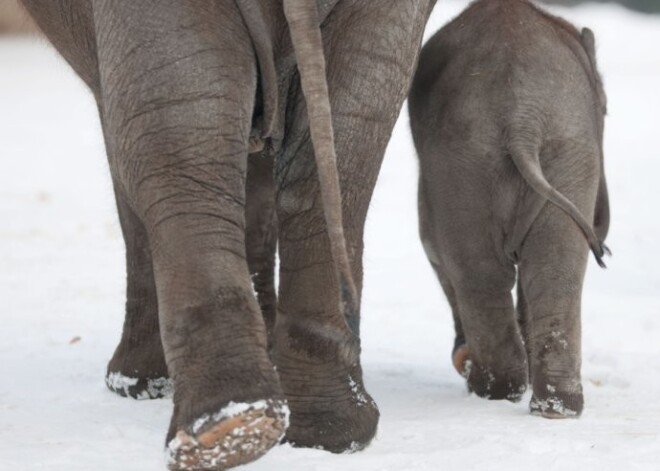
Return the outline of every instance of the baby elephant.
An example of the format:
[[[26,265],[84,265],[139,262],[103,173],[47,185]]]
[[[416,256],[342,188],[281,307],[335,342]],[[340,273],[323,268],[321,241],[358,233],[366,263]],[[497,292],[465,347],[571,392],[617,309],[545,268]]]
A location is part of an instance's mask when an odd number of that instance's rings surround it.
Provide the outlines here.
[[[456,338],[453,358],[455,367],[466,377],[470,390],[485,398],[519,400],[530,381],[534,389],[530,409],[546,418],[578,417],[582,411],[580,304],[589,247],[600,265],[607,249],[603,244],[609,225],[609,210],[602,147],[606,99],[596,64],[593,32],[585,28],[581,33],[565,21],[546,13],[525,0],[479,0],[435,35],[424,47],[409,99],[411,126],[420,161],[419,200],[420,232],[424,248],[453,310]],[[517,314],[511,293],[517,278],[518,291]]]

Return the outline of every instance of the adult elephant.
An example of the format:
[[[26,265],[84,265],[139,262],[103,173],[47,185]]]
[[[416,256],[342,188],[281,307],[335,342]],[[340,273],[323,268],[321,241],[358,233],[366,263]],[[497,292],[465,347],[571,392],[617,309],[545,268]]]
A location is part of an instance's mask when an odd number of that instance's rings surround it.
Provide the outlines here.
[[[288,424],[287,439],[294,444],[338,452],[366,447],[375,434],[379,410],[364,389],[359,358],[359,304],[362,282],[363,231],[366,214],[384,151],[409,85],[427,19],[435,0],[150,0],[22,0],[26,8],[65,59],[92,90],[99,107],[127,255],[127,304],[123,337],[108,367],[108,385],[117,392],[134,397],[160,397],[172,378],[174,385],[174,411],[167,439],[170,469],[222,469],[255,460],[280,440]],[[276,317],[272,296],[266,296],[271,276],[276,219],[280,259],[280,283]],[[273,168],[275,204],[270,200],[269,169]],[[263,315],[252,288],[251,273],[257,282]],[[332,123],[338,158],[334,168]]]

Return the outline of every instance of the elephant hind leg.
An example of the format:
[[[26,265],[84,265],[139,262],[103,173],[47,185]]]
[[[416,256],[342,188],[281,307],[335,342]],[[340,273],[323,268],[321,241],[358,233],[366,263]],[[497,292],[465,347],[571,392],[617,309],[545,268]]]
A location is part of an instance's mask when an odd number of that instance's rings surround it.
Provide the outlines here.
[[[487,227],[488,211],[478,204],[469,211],[456,212],[438,203],[443,194],[432,193],[434,187],[424,184],[423,177],[420,181],[419,203],[420,233],[424,248],[450,304],[454,320],[455,340],[452,358],[455,367],[460,374],[466,377],[469,390],[484,398],[518,400],[527,387],[527,374],[526,357],[514,311],[511,291],[515,282],[515,267],[494,251],[489,230],[474,230],[475,227]],[[453,224],[452,228],[445,222],[450,220]]]
[[[254,461],[280,441],[286,427],[288,410],[276,372],[268,355],[265,324],[251,286],[245,246],[245,188],[248,144],[256,90],[257,71],[252,46],[234,2],[164,2],[147,29],[136,2],[105,2],[94,10],[101,71],[102,121],[113,170],[148,235],[158,304],[158,317],[167,368],[174,382],[174,409],[166,441],[170,470],[221,469]],[[181,28],[182,17],[190,26]]]
[[[526,356],[514,309],[511,291],[515,282],[515,268],[512,264],[505,262],[493,252],[486,232],[474,232],[463,237],[429,237],[424,244],[427,254],[444,254],[443,263],[437,255],[432,263],[452,307],[457,340],[453,353],[453,360],[458,371],[466,377],[468,389],[483,398],[518,401],[527,388],[528,372]],[[466,225],[466,221],[459,220],[458,224]]]
[[[274,358],[283,388],[291,408],[291,423],[286,439],[297,446],[320,448],[334,452],[354,452],[366,447],[375,436],[379,418],[378,408],[365,388],[359,356],[360,348],[359,331],[360,305],[343,302],[349,299],[338,277],[326,228],[323,208],[320,203],[317,173],[309,140],[309,128],[302,95],[294,85],[289,101],[292,106],[287,114],[287,134],[282,155],[277,161],[280,276],[277,320],[275,329]],[[362,281],[363,230],[368,206],[385,149],[410,82],[429,9],[428,2],[366,2],[351,0],[338,2],[323,24],[323,35],[335,138],[346,244],[359,300]]]
[[[116,185],[116,197],[119,216],[126,247],[127,289],[126,311],[122,337],[107,367],[106,384],[110,390],[122,396],[137,399],[155,399],[172,395],[173,385],[167,370],[160,334],[158,319],[158,304],[148,237],[144,226],[126,202],[121,189]],[[252,155],[248,162],[246,197],[246,248],[249,268],[253,284],[266,325],[270,348],[276,308],[276,298],[274,276],[277,233],[274,202],[273,159],[263,155]]]
[[[481,397],[492,399],[505,399],[518,402],[527,388],[528,374],[526,355],[515,316],[511,289],[516,276],[509,270],[502,270],[500,266],[491,265],[492,271],[484,271],[484,264],[480,264],[479,269],[468,274],[455,284],[460,316],[469,353],[469,359],[465,369],[469,389]]]
[[[516,314],[520,331],[527,355],[528,361],[529,372],[528,376],[531,383],[532,380],[531,357],[531,341],[530,336],[531,334],[530,315],[528,303],[520,280],[519,278],[516,287],[517,291]]]
[[[272,347],[272,335],[275,323],[277,300],[275,288],[275,259],[277,243],[277,232],[275,198],[275,185],[273,171],[274,157],[263,154],[251,154],[248,159],[246,190],[246,251],[249,270],[253,285],[264,319],[268,336],[269,352]]]
[[[455,290],[452,284],[441,257],[440,251],[436,249],[435,238],[435,231],[432,212],[427,201],[428,197],[425,190],[424,179],[420,177],[418,193],[419,227],[420,236],[425,253],[436,275],[451,308],[455,332],[454,345],[451,354],[452,363],[457,372],[463,376],[467,374],[466,369],[469,359],[469,349],[467,345],[459,313]]]
[[[122,396],[137,399],[154,399],[170,395],[172,391],[172,383],[168,375],[160,334],[158,316],[158,303],[152,263],[151,251],[146,231],[142,223],[129,206],[119,185],[115,184],[116,201],[126,248],[127,287],[126,292],[126,311],[122,337],[107,367],[106,384],[110,390]]]
[[[451,308],[455,334],[454,345],[451,354],[452,363],[457,372],[463,376],[467,375],[467,369],[470,359],[470,351],[466,342],[466,338],[460,317],[457,299],[455,290],[449,278],[443,268],[441,263],[436,263],[432,261],[431,264],[435,272]]]
[[[581,366],[581,327],[580,316],[582,284],[588,258],[588,248],[583,236],[566,216],[554,207],[546,206],[528,234],[521,252],[520,271],[520,280],[528,309],[528,327],[530,368],[534,395],[530,405],[531,411],[547,418],[565,418],[576,417],[581,414],[584,403],[580,372]]]

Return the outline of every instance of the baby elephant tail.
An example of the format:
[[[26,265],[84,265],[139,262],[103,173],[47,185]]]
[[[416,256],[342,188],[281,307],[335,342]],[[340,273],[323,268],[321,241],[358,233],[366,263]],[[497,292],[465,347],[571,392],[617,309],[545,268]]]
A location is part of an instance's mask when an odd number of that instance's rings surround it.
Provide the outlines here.
[[[609,248],[598,238],[591,224],[588,223],[586,219],[572,202],[550,185],[543,174],[537,154],[512,149],[510,154],[515,165],[523,178],[532,189],[541,196],[552,203],[570,216],[580,229],[586,238],[599,266],[605,268],[606,266],[603,260],[604,255],[611,255]]]

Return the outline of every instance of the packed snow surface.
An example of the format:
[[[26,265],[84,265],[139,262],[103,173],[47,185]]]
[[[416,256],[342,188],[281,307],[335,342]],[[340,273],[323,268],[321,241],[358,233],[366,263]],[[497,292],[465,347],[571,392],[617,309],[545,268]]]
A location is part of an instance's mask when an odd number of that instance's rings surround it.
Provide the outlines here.
[[[416,211],[416,162],[404,108],[386,155],[369,216],[366,237],[363,315],[363,363],[367,388],[378,404],[382,415],[377,440],[364,452],[346,456],[280,446],[259,461],[241,469],[256,471],[522,470],[659,470],[660,466],[660,222],[658,217],[660,158],[660,17],[647,17],[610,5],[592,5],[574,9],[552,9],[580,26],[589,26],[597,33],[599,61],[610,100],[606,136],[606,165],[612,204],[612,225],[608,243],[614,254],[603,271],[590,261],[583,301],[583,379],[587,409],[579,420],[549,421],[528,414],[529,394],[521,403],[489,402],[467,394],[463,379],[454,372],[449,356],[453,341],[450,312],[418,241]],[[53,50],[43,42],[25,39],[1,39],[0,52],[0,470],[101,471],[163,471],[164,439],[171,411],[171,399],[134,401],[109,393],[104,383],[105,367],[120,336],[124,306],[124,255],[96,109],[90,94]],[[464,2],[440,0],[428,27],[428,35],[458,13]]]

